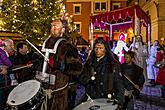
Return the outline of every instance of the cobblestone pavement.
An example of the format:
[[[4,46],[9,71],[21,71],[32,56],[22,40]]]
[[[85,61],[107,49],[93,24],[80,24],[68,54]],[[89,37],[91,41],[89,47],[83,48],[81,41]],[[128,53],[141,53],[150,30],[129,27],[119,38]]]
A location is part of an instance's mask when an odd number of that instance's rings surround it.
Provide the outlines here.
[[[143,90],[141,92],[140,97],[139,99],[135,101],[134,110],[165,110],[165,98],[162,97],[162,86],[159,85],[153,86],[144,85]]]

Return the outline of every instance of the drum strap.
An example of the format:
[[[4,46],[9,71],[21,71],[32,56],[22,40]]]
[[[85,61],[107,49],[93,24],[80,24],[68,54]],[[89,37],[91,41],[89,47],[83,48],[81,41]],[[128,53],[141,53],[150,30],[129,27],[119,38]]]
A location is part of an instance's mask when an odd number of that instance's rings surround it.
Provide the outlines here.
[[[55,92],[60,91],[66,88],[69,84],[67,82],[67,84],[60,88],[54,90],[50,89],[46,89],[44,90],[45,96],[45,98],[43,102],[40,110],[47,110],[47,103],[50,98],[51,98],[51,94]]]

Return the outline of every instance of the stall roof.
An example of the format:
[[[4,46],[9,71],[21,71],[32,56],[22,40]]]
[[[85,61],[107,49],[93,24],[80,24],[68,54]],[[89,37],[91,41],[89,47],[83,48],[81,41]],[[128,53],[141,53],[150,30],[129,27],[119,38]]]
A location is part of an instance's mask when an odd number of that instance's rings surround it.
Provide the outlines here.
[[[104,13],[96,14],[98,15],[91,16],[91,21],[94,26],[100,24],[102,22],[104,22],[111,23],[111,24],[123,22],[130,21],[132,20],[133,21],[135,17],[135,12],[136,14],[136,15],[140,20],[141,21],[142,21],[147,24],[150,23],[150,17],[141,9],[139,5],[136,5],[132,6],[116,10]]]

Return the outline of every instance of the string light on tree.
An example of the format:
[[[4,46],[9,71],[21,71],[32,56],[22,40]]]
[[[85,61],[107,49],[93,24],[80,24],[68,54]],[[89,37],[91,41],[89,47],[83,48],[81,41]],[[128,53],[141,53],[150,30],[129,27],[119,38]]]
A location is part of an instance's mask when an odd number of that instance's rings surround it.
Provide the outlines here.
[[[9,31],[19,32],[20,33],[25,37],[27,38],[29,37],[32,39],[28,39],[31,41],[35,43],[40,43],[40,41],[39,40],[44,40],[47,38],[50,33],[50,30],[52,19],[58,18],[60,13],[63,12],[64,12],[64,7],[63,0],[56,0],[56,2],[52,2],[51,0],[12,0],[0,0],[0,2],[2,2],[4,3],[5,11],[3,11],[0,15],[2,15],[4,19],[4,22],[6,22],[6,24],[4,28]],[[38,41],[38,37],[39,39]]]

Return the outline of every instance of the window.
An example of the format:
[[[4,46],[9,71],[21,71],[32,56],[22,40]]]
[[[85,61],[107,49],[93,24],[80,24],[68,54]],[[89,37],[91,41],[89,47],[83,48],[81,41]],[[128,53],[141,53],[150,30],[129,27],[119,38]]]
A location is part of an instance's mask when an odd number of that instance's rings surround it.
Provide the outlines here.
[[[100,3],[95,3],[95,10],[98,11],[100,10]]]
[[[115,10],[119,8],[119,6],[118,5],[114,5],[113,8]]]
[[[101,10],[106,10],[106,3],[104,2],[102,3],[101,4]]]
[[[115,10],[120,8],[120,3],[112,3],[112,10]]]
[[[151,16],[149,12],[150,11],[146,11],[146,13],[151,19]]]
[[[95,11],[106,11],[106,2],[95,2]]]
[[[149,15],[149,11],[146,11],[146,14]]]
[[[76,31],[79,33],[81,33],[81,22],[74,22]]]
[[[73,11],[74,9],[74,15],[80,15],[81,13],[81,4],[74,4],[73,8],[74,7]]]

